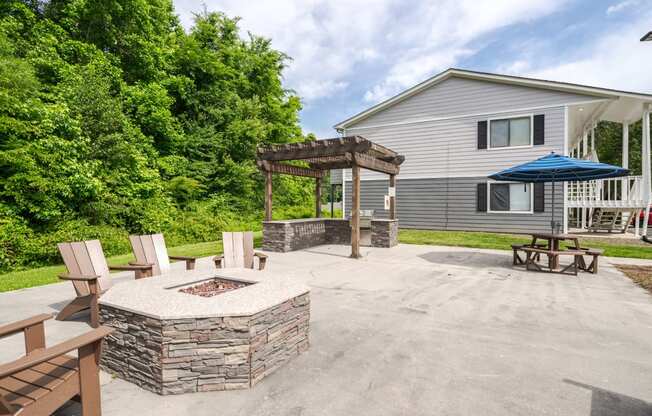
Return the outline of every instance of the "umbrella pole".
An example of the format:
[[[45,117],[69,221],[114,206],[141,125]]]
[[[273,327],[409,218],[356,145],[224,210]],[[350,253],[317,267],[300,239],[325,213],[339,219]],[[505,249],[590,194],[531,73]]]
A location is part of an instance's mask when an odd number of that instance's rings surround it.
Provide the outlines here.
[[[555,183],[554,181],[551,183],[552,187],[552,215],[551,226],[551,230],[554,235],[555,231]]]

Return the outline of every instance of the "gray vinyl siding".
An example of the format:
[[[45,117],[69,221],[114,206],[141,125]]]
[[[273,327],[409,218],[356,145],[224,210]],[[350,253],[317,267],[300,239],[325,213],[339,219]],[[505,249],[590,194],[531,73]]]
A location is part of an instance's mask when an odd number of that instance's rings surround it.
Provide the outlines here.
[[[523,108],[553,106],[597,99],[596,97],[550,90],[456,77],[452,77],[403,100],[356,123],[347,127],[347,129],[397,122],[406,122],[424,119],[499,112]]]
[[[330,171],[330,183],[333,184],[342,184],[342,170],[340,169],[334,169]]]
[[[552,107],[528,113],[520,111],[499,114],[493,113],[484,115],[411,124],[350,130],[350,134],[357,134],[391,149],[405,156],[405,161],[401,167],[400,176],[404,178],[481,176],[485,176],[547,154],[552,151],[564,153],[564,107]],[[531,147],[491,149],[477,149],[477,125],[478,121],[496,118],[507,118],[526,114],[543,114],[545,118],[545,144]],[[384,179],[383,176],[369,171],[362,171],[362,179]]]
[[[541,213],[523,214],[476,212],[477,183],[486,182],[486,177],[468,178],[397,179],[397,214],[401,228],[444,230],[528,233],[534,231],[550,231],[552,184],[545,184],[545,211]],[[386,218],[388,214],[384,209],[384,196],[387,192],[388,180],[361,181],[361,209],[373,209],[375,217]],[[563,213],[563,185],[556,184],[556,220],[561,222]],[[346,182],[345,199],[346,216],[350,215],[351,201],[351,182]]]

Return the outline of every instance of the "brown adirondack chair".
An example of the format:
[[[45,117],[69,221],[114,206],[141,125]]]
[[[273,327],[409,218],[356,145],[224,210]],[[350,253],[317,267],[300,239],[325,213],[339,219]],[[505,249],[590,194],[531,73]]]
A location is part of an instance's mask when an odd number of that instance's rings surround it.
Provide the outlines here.
[[[125,266],[108,266],[99,240],[88,241],[63,243],[58,244],[59,251],[68,270],[68,274],[60,274],[59,279],[72,281],[77,297],[62,309],[57,316],[56,320],[64,320],[76,313],[90,308],[91,316],[91,327],[99,327],[99,311],[97,303],[99,296],[112,286],[112,278],[109,270],[123,270],[134,271],[136,279],[151,276],[152,264],[133,264]]]
[[[223,244],[223,255],[219,255],[213,258],[217,268],[231,268],[235,267],[244,268],[254,268],[254,257],[259,258],[259,270],[263,270],[266,264],[267,255],[254,251],[253,232],[222,232]]]
[[[114,330],[107,327],[99,327],[84,334],[50,347],[46,347],[44,321],[50,319],[52,315],[42,314],[17,322],[0,326],[0,338],[22,332],[24,333],[26,355],[8,364],[0,365],[0,415],[41,416],[50,415],[71,399],[78,399],[81,404],[83,416],[101,415],[101,405],[99,375],[99,363],[101,351],[102,339]],[[77,350],[77,357],[68,355],[72,350]]]
[[[186,270],[191,270],[195,268],[196,257],[180,256],[169,256],[167,250],[164,238],[162,234],[153,234],[149,235],[132,235],[129,237],[134,255],[136,259],[135,264],[153,264],[152,275],[166,274],[170,269],[170,260],[176,260],[185,261],[186,265]]]

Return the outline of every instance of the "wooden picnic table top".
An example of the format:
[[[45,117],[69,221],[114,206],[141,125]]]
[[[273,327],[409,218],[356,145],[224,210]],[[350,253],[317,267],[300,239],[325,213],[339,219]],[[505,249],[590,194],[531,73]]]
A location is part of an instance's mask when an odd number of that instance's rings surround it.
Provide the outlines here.
[[[530,233],[531,236],[535,238],[547,239],[556,240],[577,240],[578,236],[570,234],[560,234],[550,233],[538,232],[536,233]]]

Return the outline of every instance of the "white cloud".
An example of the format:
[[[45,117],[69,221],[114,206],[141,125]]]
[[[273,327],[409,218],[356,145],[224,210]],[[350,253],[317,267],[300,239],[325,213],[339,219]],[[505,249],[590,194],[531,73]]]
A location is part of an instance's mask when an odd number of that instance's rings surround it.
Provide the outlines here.
[[[383,77],[365,93],[366,101],[382,100],[449,66],[453,66],[461,58],[470,55],[476,46],[471,43],[494,30],[519,22],[530,21],[555,11],[565,0],[495,0],[488,2],[473,0],[355,0],[278,0],[272,1],[204,0],[208,10],[220,10],[231,16],[241,16],[241,29],[272,38],[274,47],[285,52],[293,58],[285,73],[287,87],[294,89],[308,102],[332,96],[349,87],[356,77],[371,80],[370,71]],[[175,0],[175,6],[183,24],[188,28],[192,23],[192,12],[201,11],[202,5],[193,0]]]
[[[639,41],[641,34],[649,30],[648,24],[652,19],[652,12],[642,13],[639,18],[627,25],[622,25],[602,36],[598,37],[590,44],[581,46],[576,57],[552,66],[531,69],[521,74],[538,78],[562,81],[624,90],[641,91],[652,91],[652,79],[649,68],[652,68],[652,43]]]
[[[561,0],[534,0],[526,2],[515,0],[497,0],[490,2],[479,2],[475,0],[445,0],[434,3],[424,3],[416,6],[410,15],[408,24],[398,25],[396,29],[388,34],[388,39],[396,45],[389,52],[394,63],[389,69],[385,78],[367,91],[364,98],[369,102],[377,102],[387,98],[455,64],[462,58],[473,54],[482,44],[482,37],[496,30],[513,24],[531,21],[556,11],[565,2]]]
[[[292,58],[284,74],[287,86],[295,90],[307,102],[331,96],[346,88],[355,66],[359,63],[376,60],[380,56],[381,36],[385,27],[391,24],[392,8],[401,0],[360,0],[353,2],[345,0],[277,0],[273,1],[205,0],[206,9],[224,11],[228,16],[241,16],[240,28],[244,31],[271,38],[274,47],[286,53]],[[175,0],[175,7],[185,27],[192,25],[192,11],[202,8],[194,0]]]
[[[606,12],[607,16],[612,14],[617,13],[625,9],[639,4],[639,0],[625,0],[618,3],[612,5],[607,8]]]

